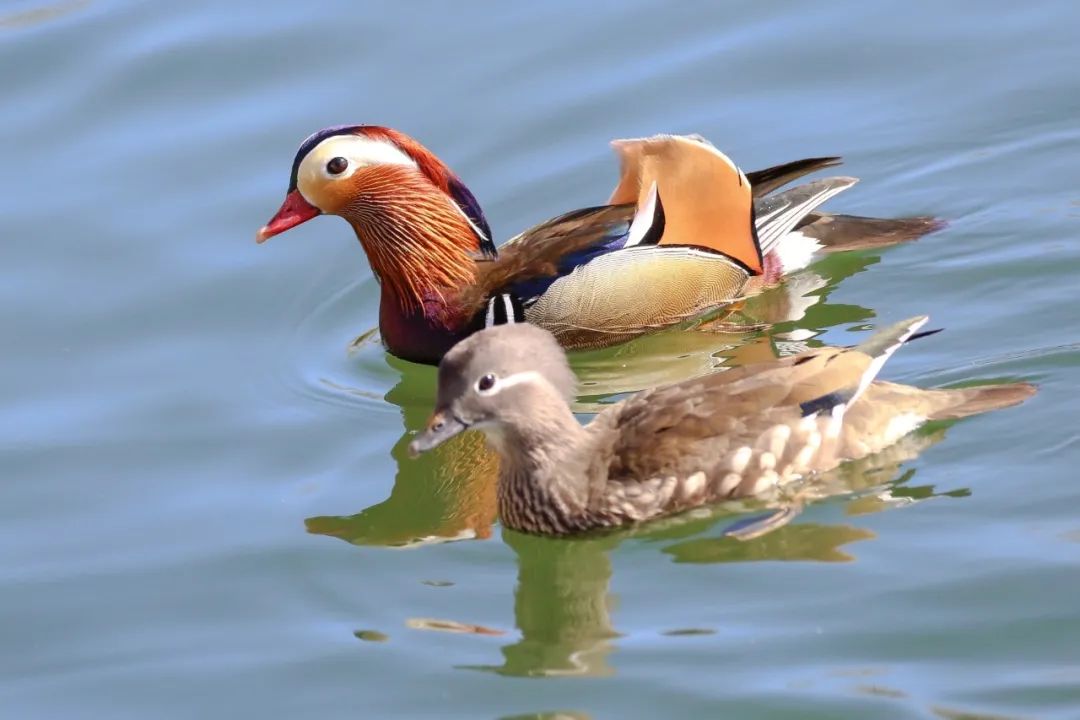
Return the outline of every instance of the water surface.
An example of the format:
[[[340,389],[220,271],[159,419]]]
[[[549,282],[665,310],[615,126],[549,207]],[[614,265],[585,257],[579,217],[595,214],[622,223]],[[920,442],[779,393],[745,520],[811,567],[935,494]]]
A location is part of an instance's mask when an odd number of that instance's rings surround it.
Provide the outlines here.
[[[307,2],[260,7],[235,2],[139,3],[126,0],[14,0],[0,8],[0,63],[4,93],[0,265],[6,358],[0,385],[0,631],[0,706],[5,717],[435,717],[456,718],[586,717],[1075,717],[1080,711],[1080,529],[1075,386],[1080,382],[1080,334],[1075,303],[1080,223],[1078,10],[1071,4],[750,3],[686,6],[650,1],[530,6]],[[280,203],[295,145],[312,130],[345,121],[389,124],[416,136],[453,166],[481,199],[499,239],[564,210],[603,201],[616,175],[607,140],[662,131],[703,133],[748,169],[811,155],[841,154],[862,183],[829,203],[833,210],[887,216],[937,214],[951,226],[908,247],[829,258],[759,305],[795,303],[791,316],[767,333],[666,334],[575,360],[586,381],[581,410],[621,389],[789,351],[806,342],[853,343],[879,324],[925,312],[948,331],[903,350],[885,372],[890,379],[929,385],[1007,379],[1035,380],[1042,392],[1025,406],[921,434],[914,446],[835,478],[837,495],[812,504],[793,524],[746,544],[722,536],[739,507],[615,537],[563,542],[525,537],[491,526],[491,463],[472,440],[423,461],[406,461],[403,448],[432,405],[434,373],[349,343],[376,322],[378,288],[345,224],[328,217],[256,247],[252,235]]]

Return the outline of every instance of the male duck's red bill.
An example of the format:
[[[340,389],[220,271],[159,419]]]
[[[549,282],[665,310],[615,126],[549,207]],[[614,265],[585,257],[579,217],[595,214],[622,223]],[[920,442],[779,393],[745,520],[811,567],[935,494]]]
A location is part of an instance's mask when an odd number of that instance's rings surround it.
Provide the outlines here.
[[[307,202],[296,189],[287,194],[285,199],[280,208],[266,225],[257,232],[256,241],[261,243],[272,237],[295,227],[321,214],[320,210]]]

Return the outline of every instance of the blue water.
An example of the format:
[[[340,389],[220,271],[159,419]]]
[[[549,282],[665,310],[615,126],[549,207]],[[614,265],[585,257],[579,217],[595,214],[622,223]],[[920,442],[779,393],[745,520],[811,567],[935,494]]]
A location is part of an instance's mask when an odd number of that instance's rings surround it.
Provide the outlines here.
[[[1078,9],[1071,3],[735,3],[690,5],[643,1],[593,4],[285,3],[7,0],[0,8],[0,144],[0,307],[6,341],[0,390],[0,716],[16,718],[275,717],[609,718],[700,717],[1075,717],[1080,715],[1080,495],[1076,387],[1080,379],[1080,324],[1075,306],[1080,214]],[[881,216],[934,214],[951,225],[909,246],[830,258],[760,302],[802,307],[769,333],[699,335],[678,331],[575,360],[587,387],[580,410],[619,391],[773,354],[801,338],[848,344],[879,324],[925,312],[946,332],[903,349],[885,371],[889,379],[926,385],[1009,378],[1038,382],[1041,394],[1021,407],[937,430],[906,455],[852,470],[789,526],[746,544],[722,536],[741,509],[629,536],[575,542],[527,538],[492,527],[490,458],[473,442],[420,462],[405,459],[404,444],[432,407],[434,372],[389,358],[377,345],[349,346],[376,323],[378,288],[346,224],[324,217],[258,247],[252,237],[281,201],[294,148],[313,129],[344,122],[385,123],[412,134],[450,163],[481,200],[499,240],[564,210],[604,201],[617,175],[608,140],[662,132],[702,132],[747,170],[812,155],[841,154],[860,184],[829,203],[830,210]]]

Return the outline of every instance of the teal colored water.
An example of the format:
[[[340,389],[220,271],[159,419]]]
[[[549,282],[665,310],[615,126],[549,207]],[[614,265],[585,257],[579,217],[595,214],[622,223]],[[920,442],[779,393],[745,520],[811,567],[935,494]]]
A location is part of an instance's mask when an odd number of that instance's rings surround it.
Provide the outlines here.
[[[0,715],[13,718],[368,717],[376,718],[1073,717],[1080,715],[1080,432],[1077,421],[1080,345],[1075,283],[1080,266],[1080,55],[1075,38],[1080,12],[1072,3],[728,3],[696,6],[640,1],[596,4],[286,3],[7,0],[0,8],[0,146],[0,298],[4,343],[0,407]],[[880,324],[927,312],[946,332],[903,349],[884,372],[889,379],[928,385],[1016,378],[1038,382],[1041,394],[1021,407],[937,429],[900,454],[851,469],[787,528],[743,544],[722,535],[743,509],[611,538],[557,542],[491,528],[490,460],[473,441],[413,463],[403,449],[433,403],[434,372],[388,358],[378,345],[349,346],[377,320],[377,286],[345,223],[322,218],[258,247],[252,236],[280,204],[295,146],[313,129],[344,122],[388,123],[418,137],[467,179],[501,239],[561,211],[604,201],[617,174],[607,140],[665,131],[704,133],[748,170],[809,155],[842,154],[860,184],[829,203],[831,210],[882,216],[937,214],[950,226],[909,246],[828,258],[756,307],[795,303],[792,317],[766,333],[667,334],[575,360],[586,384],[580,410],[623,390],[783,351],[798,342],[852,343]]]

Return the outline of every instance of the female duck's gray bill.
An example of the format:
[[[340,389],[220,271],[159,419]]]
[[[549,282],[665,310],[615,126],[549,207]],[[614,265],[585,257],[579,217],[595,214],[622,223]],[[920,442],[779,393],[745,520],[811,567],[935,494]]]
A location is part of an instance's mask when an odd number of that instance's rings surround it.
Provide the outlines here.
[[[456,418],[450,413],[442,411],[435,413],[430,419],[426,428],[410,443],[408,448],[410,456],[414,458],[420,454],[436,447],[453,437],[468,429],[467,425]]]

